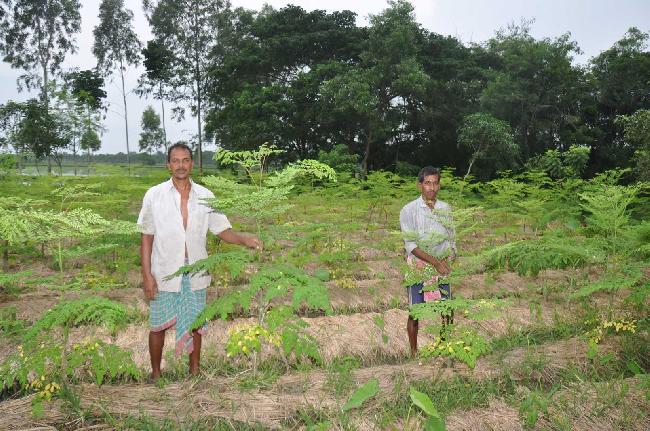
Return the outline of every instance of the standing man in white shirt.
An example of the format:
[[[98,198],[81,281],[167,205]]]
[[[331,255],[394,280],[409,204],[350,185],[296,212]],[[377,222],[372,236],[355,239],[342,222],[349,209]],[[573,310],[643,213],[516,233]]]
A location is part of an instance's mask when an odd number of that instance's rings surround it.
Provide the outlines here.
[[[400,212],[400,223],[405,245],[408,265],[421,269],[428,265],[432,266],[440,276],[444,277],[450,274],[450,263],[456,256],[455,232],[451,215],[451,208],[446,202],[436,199],[440,188],[440,170],[431,166],[426,166],[420,170],[418,177],[418,188],[421,192],[421,196],[404,206]],[[438,275],[434,275],[428,280],[424,280],[408,287],[409,306],[425,302],[424,286],[435,285],[439,288],[434,290],[430,296],[434,300],[451,298],[451,292],[449,284],[438,284]],[[412,356],[417,353],[417,337],[420,323],[409,315],[407,325],[407,331]],[[443,317],[443,329],[446,324],[452,323],[453,316]],[[440,336],[444,337],[444,329]]]
[[[169,279],[165,279],[185,264],[190,264],[207,257],[206,238],[208,229],[226,242],[243,245],[252,249],[262,249],[262,243],[258,238],[234,232],[226,216],[213,210],[203,199],[215,197],[209,190],[191,180],[193,164],[192,151],[187,145],[180,143],[168,147],[167,166],[171,173],[170,180],[150,188],[145,194],[138,222],[141,229],[141,259],[144,295],[150,302],[150,320],[149,347],[152,370],[151,378],[155,381],[161,374],[160,368],[166,329],[176,327],[176,355],[186,351],[189,355],[189,370],[191,375],[198,375],[200,368],[201,335],[207,327],[191,331],[191,325],[206,305],[206,289],[210,283],[210,277],[207,273],[185,274]]]

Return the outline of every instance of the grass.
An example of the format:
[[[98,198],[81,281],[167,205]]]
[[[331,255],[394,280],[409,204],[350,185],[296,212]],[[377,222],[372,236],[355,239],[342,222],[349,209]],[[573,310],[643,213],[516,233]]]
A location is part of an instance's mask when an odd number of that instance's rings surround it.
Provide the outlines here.
[[[502,367],[499,376],[485,379],[457,375],[414,382],[412,386],[428,395],[443,416],[488,407],[493,399],[504,400],[519,412],[521,423],[529,427],[542,423],[550,428],[571,429],[573,416],[581,410],[577,400],[587,388],[594,388],[598,413],[606,416],[608,411],[629,409],[624,399],[632,389],[621,384],[622,380],[650,370],[647,308],[610,303],[605,309],[591,298],[569,302],[566,293],[589,281],[590,268],[583,268],[561,280],[523,277],[499,285],[499,273],[478,268],[477,274],[486,273],[483,289],[472,288],[474,298],[512,298],[518,306],[527,307],[534,323],[491,340],[491,366]],[[376,250],[378,255],[369,260],[384,261],[389,268],[399,268],[403,261],[397,214],[403,204],[418,195],[414,188],[400,187],[396,195],[381,204],[382,212],[369,218],[368,209],[378,200],[370,188],[358,189],[350,183],[326,188],[300,187],[291,201],[296,205],[290,212],[269,223],[266,235],[269,239],[264,259],[308,267],[312,273],[315,265],[328,271],[334,283],[348,284],[350,294],[366,297],[365,306],[342,305],[335,309],[337,316],[403,307],[404,297],[376,300],[384,288],[394,281],[388,270],[372,271],[358,251],[361,246]],[[230,360],[209,351],[204,345],[203,371],[206,378],[227,378],[241,391],[265,391],[275,388],[278,378],[288,373],[325,372],[326,389],[340,405],[355,387],[353,380],[355,370],[376,365],[403,364],[413,365],[405,354],[387,357],[378,351],[362,358],[355,355],[336,358],[328,364],[286,364],[276,357],[264,358],[253,376],[249,362]],[[49,192],[61,184],[99,184],[100,195],[72,205],[91,208],[104,217],[135,221],[145,189],[167,178],[165,169],[152,169],[140,177],[26,177],[2,179],[2,195],[46,200],[44,207],[57,208]],[[300,408],[283,426],[292,429],[355,429],[355,416],[375,422],[380,428],[399,427],[418,414],[408,397],[409,384],[396,381],[393,393],[382,395],[382,401],[371,401],[360,411],[345,416],[337,409],[319,409],[317,405]],[[638,318],[638,334],[617,335],[614,354],[600,351],[572,366],[555,367],[536,347],[559,341],[582,337],[589,328],[584,322],[592,318],[621,314]],[[481,204],[486,214],[475,235],[466,241],[472,247],[464,250],[464,256],[478,253],[490,244],[501,244],[530,236],[520,225],[523,215],[481,195],[490,196],[479,185],[477,191],[464,201],[456,202],[442,191],[441,197],[456,208]],[[82,257],[68,263],[70,278],[81,282],[99,279],[93,289],[122,286],[128,275],[139,268],[138,235],[122,241],[113,261],[113,255]],[[158,422],[141,412],[126,418],[103,417],[99,420],[118,429],[257,430],[265,427],[223,419],[188,420],[182,423],[169,421]],[[40,244],[24,243],[11,247],[12,269],[34,266],[34,262],[50,263],[51,259],[47,246],[43,257]],[[170,358],[160,385],[185,381],[188,375],[187,358]],[[26,322],[18,321],[8,312],[0,321],[3,334],[14,336]],[[632,411],[625,411],[618,423],[619,429],[631,428],[642,419]],[[524,348],[523,357],[512,367],[503,367],[503,361],[513,350]],[[7,286],[3,293],[12,293],[12,300],[19,300],[30,286],[21,283],[19,287]],[[222,281],[237,288],[246,284],[248,275],[242,273],[236,280],[221,276]],[[237,217],[234,221],[237,230],[253,231],[251,220]],[[209,252],[229,250],[229,246],[210,239]],[[84,417],[79,404],[72,396],[71,409],[74,416]],[[548,307],[560,306],[552,321],[548,323]],[[364,284],[364,289],[352,288],[360,279],[377,281]],[[305,312],[301,316],[318,316],[323,313]],[[115,175],[115,166],[104,171]],[[247,317],[243,311],[233,318]],[[540,236],[547,229],[540,226]]]

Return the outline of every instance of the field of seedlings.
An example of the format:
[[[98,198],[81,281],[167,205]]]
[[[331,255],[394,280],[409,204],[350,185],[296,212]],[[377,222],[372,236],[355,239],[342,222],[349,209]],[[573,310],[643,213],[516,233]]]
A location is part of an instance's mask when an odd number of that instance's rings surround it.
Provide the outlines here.
[[[258,152],[221,154],[219,172],[194,179],[215,192],[215,206],[227,214],[236,230],[256,234],[265,242],[259,253],[208,238],[209,257],[180,271],[208,270],[214,275],[206,309],[195,325],[209,324],[203,340],[201,376],[189,377],[186,356],[175,357],[173,331],[167,331],[161,380],[149,383],[148,308],[141,287],[137,217],[146,189],[169,178],[165,169],[134,170],[133,177],[115,174],[79,177],[26,176],[11,172],[0,179],[0,382],[0,429],[293,430],[650,430],[650,311],[650,185],[630,182],[626,171],[609,171],[590,180],[568,179],[555,182],[543,174],[507,175],[486,183],[472,182],[443,171],[439,198],[452,206],[459,253],[449,278],[455,299],[415,307],[410,312],[420,318],[419,356],[410,357],[406,326],[409,311],[405,285],[423,276],[407,269],[399,220],[399,209],[419,195],[416,178],[403,178],[387,172],[373,172],[364,181],[336,173],[327,166],[305,160],[269,174],[258,167],[274,157],[273,150],[262,147]],[[455,313],[445,341],[440,339],[440,313]]]

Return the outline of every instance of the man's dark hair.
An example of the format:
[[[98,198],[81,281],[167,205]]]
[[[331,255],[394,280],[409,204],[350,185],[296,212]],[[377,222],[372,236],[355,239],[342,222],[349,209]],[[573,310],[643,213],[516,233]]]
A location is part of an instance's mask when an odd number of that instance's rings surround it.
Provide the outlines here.
[[[190,159],[193,160],[193,153],[191,148],[186,143],[182,142],[177,142],[169,147],[167,153],[167,162],[169,163],[171,160],[171,152],[175,149],[180,149],[178,148],[184,149],[188,151],[190,156]]]
[[[418,175],[418,181],[419,183],[423,183],[426,176],[434,175],[438,176],[438,180],[439,179],[441,178],[441,174],[440,169],[432,166],[424,166],[420,171]]]

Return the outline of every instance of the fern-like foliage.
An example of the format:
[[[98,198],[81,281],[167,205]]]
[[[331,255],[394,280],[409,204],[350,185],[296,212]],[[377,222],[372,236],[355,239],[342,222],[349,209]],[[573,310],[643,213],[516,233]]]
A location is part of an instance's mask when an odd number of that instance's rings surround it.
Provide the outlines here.
[[[297,359],[305,358],[309,358],[320,364],[322,360],[318,348],[316,339],[302,330],[308,326],[307,323],[295,315],[292,307],[282,306],[276,306],[267,313],[266,318],[266,323],[268,330],[279,335],[283,352],[286,358],[293,353]]]
[[[452,299],[435,301],[412,305],[409,310],[411,316],[415,319],[438,319],[439,315],[450,316],[457,312],[462,312],[467,318],[475,320],[483,320],[493,318],[499,314],[503,308],[509,304],[509,301],[502,299],[468,299],[459,297]]]
[[[24,281],[26,277],[28,277],[33,271],[24,271],[13,273],[4,273],[0,271],[0,289],[8,285],[11,285],[20,282]]]
[[[123,304],[100,297],[90,297],[84,299],[68,301],[62,301],[53,308],[49,310],[37,321],[28,329],[24,336],[26,342],[31,340],[40,334],[55,327],[62,327],[67,328],[84,325],[93,325],[107,327],[113,334],[121,327],[132,320],[132,314]]]
[[[0,389],[6,389],[14,387],[14,382],[18,383],[22,393],[38,392],[44,399],[48,399],[62,386],[62,382],[71,379],[78,381],[85,381],[90,380],[99,385],[115,379],[136,380],[140,378],[140,371],[132,358],[132,353],[115,345],[98,340],[90,340],[74,345],[71,349],[64,352],[62,343],[46,340],[45,342],[28,344],[20,347],[18,352],[7,357],[0,365]],[[66,364],[65,369],[61,369],[62,359]]]
[[[240,309],[249,310],[253,302],[257,302],[257,312],[262,314],[259,320],[263,320],[267,307],[277,298],[290,298],[293,309],[303,306],[313,309],[322,310],[329,314],[332,312],[326,285],[320,280],[305,273],[301,270],[296,268],[283,266],[264,269],[251,278],[249,286],[242,290],[230,292],[207,305],[203,312],[199,315],[194,323],[192,328],[199,328],[207,322],[216,318],[225,319]]]
[[[164,279],[170,279],[182,274],[187,273],[193,274],[203,272],[214,273],[219,270],[227,270],[233,279],[239,276],[247,264],[253,260],[252,254],[244,250],[236,250],[238,251],[224,252],[215,254],[203,259],[199,260],[192,264],[182,266],[174,273]]]
[[[264,298],[266,302],[270,302],[276,298],[291,295],[291,301],[294,308],[305,306],[310,309],[317,310],[322,310],[331,315],[332,310],[326,285],[318,279],[307,274],[302,270],[297,268],[286,266],[274,268],[274,267],[264,269],[259,272],[251,279],[250,286],[256,290],[265,290]]]
[[[582,201],[581,206],[589,213],[587,217],[587,231],[603,237],[608,241],[606,245],[615,254],[619,243],[623,228],[628,225],[630,220],[630,206],[639,190],[639,186],[622,186],[613,184],[601,184],[592,191],[580,193]]]
[[[17,315],[15,307],[4,307],[0,309],[0,332],[3,337],[11,337],[20,334],[24,330],[25,322],[21,320],[17,319]]]
[[[204,199],[208,204],[217,210],[260,219],[276,216],[284,213],[293,206],[287,203],[292,186],[268,188],[258,190],[252,192],[229,197],[219,197],[211,199]]]
[[[117,244],[100,244],[96,245],[86,246],[81,246],[69,248],[62,250],[61,255],[64,259],[76,258],[81,256],[97,254],[102,254],[115,249],[120,245]]]
[[[540,271],[547,269],[561,269],[569,267],[576,268],[592,262],[596,262],[602,259],[601,252],[585,241],[574,237],[568,238],[562,238],[552,235],[537,239],[516,241],[492,248],[482,254],[487,269],[512,270],[521,275],[528,275],[537,276]]]
[[[634,291],[636,287],[639,287],[639,291],[647,290],[647,285],[643,285],[644,274],[639,265],[631,263],[627,263],[608,270],[597,281],[589,283],[572,293],[571,297],[575,299],[587,297],[597,292],[609,292],[613,294],[622,289],[627,289]]]

